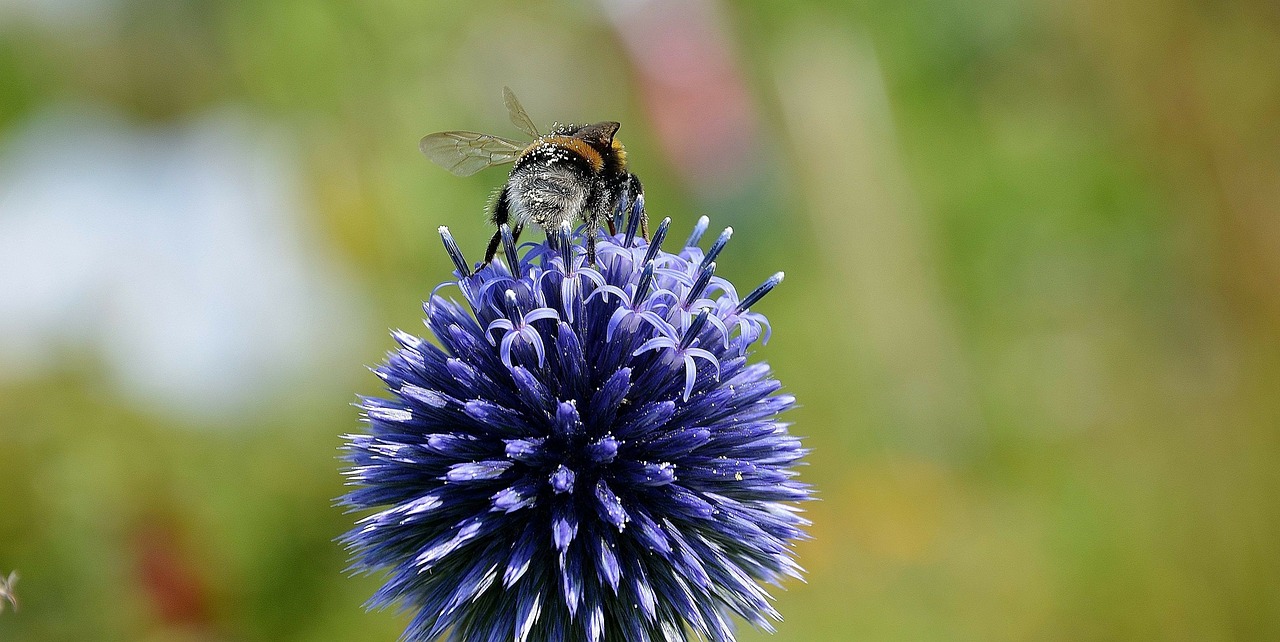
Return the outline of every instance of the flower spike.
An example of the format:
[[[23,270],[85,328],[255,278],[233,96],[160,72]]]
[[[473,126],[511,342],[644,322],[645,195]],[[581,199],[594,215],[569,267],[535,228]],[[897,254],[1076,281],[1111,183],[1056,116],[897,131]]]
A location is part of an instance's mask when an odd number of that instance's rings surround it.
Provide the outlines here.
[[[627,210],[630,199],[630,183],[628,182],[623,184],[619,197],[612,214],[611,223],[611,232],[618,232],[623,229],[624,221],[624,216]]]
[[[503,223],[500,227],[501,236],[508,268],[514,278],[520,278],[520,264],[517,258],[516,244],[510,226]]]
[[[703,308],[694,319],[689,328],[685,332],[678,345],[680,350],[688,349],[706,324],[710,312],[710,308]]]
[[[634,293],[632,296],[633,305],[643,302],[646,298],[653,282],[654,270],[654,266],[653,261],[647,261],[644,265]]]
[[[784,280],[785,273],[780,271],[773,275],[744,298],[736,307],[735,311],[739,314],[746,311],[780,284]]]
[[[649,263],[655,259],[667,234],[671,221],[670,217],[665,217],[659,224],[650,242],[642,265]]]
[[[705,216],[701,216],[697,221],[690,235],[685,243],[685,247],[696,247],[709,226],[709,218]]]
[[[716,268],[716,262],[704,262],[697,277],[689,288],[683,303],[684,307],[687,309],[703,294],[713,275]]]
[[[671,220],[663,219],[643,253],[634,247],[644,211],[640,195],[619,205],[614,233],[595,237],[603,262],[574,266],[592,231],[574,237],[568,228],[554,229],[545,242],[517,248],[511,227],[499,228],[507,268],[470,270],[446,228],[439,232],[456,270],[462,303],[432,295],[425,310],[433,341],[397,332],[396,349],[374,372],[386,385],[385,397],[361,400],[365,430],[345,437],[347,492],[340,504],[362,514],[343,540],[353,555],[353,570],[385,573],[385,583],[369,602],[374,607],[398,606],[412,614],[403,638],[412,642],[569,641],[689,642],[694,639],[733,642],[732,615],[768,631],[779,616],[766,589],[801,573],[793,551],[807,524],[796,505],[812,495],[795,470],[807,452],[779,416],[795,404],[763,363],[750,360],[755,343],[768,337],[768,319],[750,308],[783,280],[780,272],[739,300],[731,283],[715,275],[717,260],[731,233],[727,228],[705,253],[694,249],[709,224],[700,218],[686,246],[673,254],[661,250]],[[618,229],[628,208],[627,229]]]
[[[555,234],[556,250],[564,262],[564,269],[567,274],[571,274],[574,267],[573,261],[574,257],[574,253],[572,244],[570,240],[572,233],[569,223],[565,222]]]
[[[460,249],[451,234],[447,226],[440,226],[438,230],[446,249],[447,253],[454,264],[460,277],[465,278],[471,276],[471,271]]]
[[[644,198],[643,194],[638,194],[630,210],[630,215],[627,220],[626,230],[623,243],[623,247],[631,247],[642,222],[644,215]]]
[[[703,259],[703,263],[709,263],[715,260],[727,244],[733,233],[733,227],[726,227],[707,252]]]

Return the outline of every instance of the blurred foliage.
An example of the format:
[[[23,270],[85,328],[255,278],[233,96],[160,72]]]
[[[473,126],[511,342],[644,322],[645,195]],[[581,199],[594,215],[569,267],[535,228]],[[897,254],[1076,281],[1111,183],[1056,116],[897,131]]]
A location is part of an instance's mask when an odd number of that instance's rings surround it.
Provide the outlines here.
[[[725,275],[748,287],[780,267],[789,277],[761,308],[774,322],[775,338],[761,353],[804,406],[790,418],[815,452],[804,474],[822,493],[800,558],[811,579],[780,594],[780,640],[1259,640],[1280,638],[1280,387],[1280,32],[1275,4],[1111,1],[734,2],[721,7],[737,59],[762,118],[766,169],[746,210],[697,196],[664,161],[639,99],[647,89],[600,7],[580,1],[554,4],[313,0],[251,1],[103,1],[53,16],[0,8],[0,135],[57,103],[100,103],[144,124],[177,121],[227,103],[244,107],[288,131],[303,163],[308,200],[329,250],[353,267],[374,304],[366,340],[389,348],[385,327],[418,328],[419,303],[450,268],[434,231],[448,223],[470,254],[488,238],[481,205],[504,177],[500,170],[462,181],[426,163],[415,150],[420,135],[448,127],[510,133],[498,97],[502,84],[514,86],[536,121],[617,118],[656,217],[670,214],[682,231],[703,211],[726,212],[738,230],[723,262]],[[0,613],[0,639],[391,640],[402,630],[401,617],[360,611],[377,578],[347,579],[337,537],[351,521],[330,503],[342,490],[336,458],[339,434],[358,428],[351,399],[272,391],[260,419],[231,427],[176,424],[116,400],[93,358],[82,356],[35,380],[0,377],[0,575],[18,568],[21,611]],[[354,362],[347,372],[316,374],[355,393],[377,394],[376,380]]]

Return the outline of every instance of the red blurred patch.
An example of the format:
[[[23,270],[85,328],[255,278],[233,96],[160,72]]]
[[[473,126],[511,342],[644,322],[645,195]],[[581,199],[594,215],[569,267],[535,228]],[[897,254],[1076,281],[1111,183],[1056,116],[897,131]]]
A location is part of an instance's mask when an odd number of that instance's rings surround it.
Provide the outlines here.
[[[204,630],[212,629],[210,596],[200,570],[185,546],[177,528],[162,521],[149,521],[142,524],[134,534],[138,578],[160,621],[165,627]]]
[[[760,133],[758,119],[738,65],[726,22],[719,6],[709,1],[648,0],[641,2],[604,2],[640,78],[643,99],[666,155],[698,192],[713,197],[740,189],[758,160]]]

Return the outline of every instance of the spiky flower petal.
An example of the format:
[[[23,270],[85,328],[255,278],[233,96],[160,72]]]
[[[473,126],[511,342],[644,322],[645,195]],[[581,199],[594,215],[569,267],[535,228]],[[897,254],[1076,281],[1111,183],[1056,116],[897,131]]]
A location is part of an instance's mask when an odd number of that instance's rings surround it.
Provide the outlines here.
[[[690,631],[716,642],[733,641],[730,612],[766,629],[779,617],[761,585],[801,574],[791,550],[806,523],[795,504],[811,494],[792,468],[806,452],[777,417],[794,404],[763,363],[748,363],[749,348],[770,331],[765,317],[749,309],[782,280],[780,272],[743,298],[715,272],[715,260],[731,236],[727,229],[705,254],[696,246],[709,222],[701,218],[686,246],[674,254],[659,250],[670,220],[660,223],[650,244],[635,238],[635,213],[623,233],[599,241],[597,266],[584,265],[580,241],[566,229],[519,255],[505,229],[507,261],[472,270],[446,229],[440,230],[455,270],[464,305],[433,294],[425,307],[428,326],[440,346],[403,332],[393,334],[399,346],[377,370],[392,396],[362,400],[367,433],[347,436],[348,479],[354,488],[342,501],[354,510],[375,509],[345,536],[357,570],[387,572],[387,581],[369,605],[397,606],[415,613],[404,637],[415,640],[500,641],[684,641]]]

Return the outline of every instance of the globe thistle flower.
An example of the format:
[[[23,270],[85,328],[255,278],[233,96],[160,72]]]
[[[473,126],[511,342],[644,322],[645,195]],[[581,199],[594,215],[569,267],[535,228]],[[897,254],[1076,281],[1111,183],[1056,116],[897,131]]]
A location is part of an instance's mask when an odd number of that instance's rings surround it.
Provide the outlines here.
[[[341,501],[353,510],[375,509],[344,537],[357,571],[386,571],[386,583],[370,600],[369,607],[397,606],[414,614],[403,637],[410,640],[597,642],[604,640],[684,642],[691,632],[716,642],[734,641],[730,613],[768,630],[779,617],[761,583],[777,585],[784,576],[801,577],[791,548],[807,523],[794,504],[811,495],[792,468],[807,452],[777,416],[794,404],[763,363],[748,363],[749,347],[770,335],[768,321],[750,308],[783,280],[780,272],[744,297],[715,273],[716,261],[732,232],[728,228],[705,253],[697,246],[708,225],[704,216],[677,254],[660,250],[671,221],[663,220],[649,243],[635,237],[642,204],[635,206],[625,231],[599,239],[597,265],[585,265],[581,239],[566,228],[520,254],[503,226],[505,265],[497,261],[473,271],[445,228],[439,230],[457,271],[447,285],[460,289],[462,305],[433,293],[423,308],[437,345],[403,332],[393,333],[399,346],[376,371],[392,398],[365,398],[361,405],[369,433],[346,436],[350,492]]]

